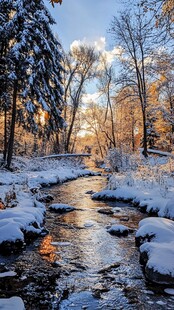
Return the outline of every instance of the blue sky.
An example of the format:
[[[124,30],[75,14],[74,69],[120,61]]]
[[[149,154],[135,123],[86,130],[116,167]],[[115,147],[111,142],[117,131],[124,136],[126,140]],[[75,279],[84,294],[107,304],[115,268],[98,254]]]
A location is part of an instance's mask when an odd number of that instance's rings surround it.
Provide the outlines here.
[[[110,25],[113,16],[116,15],[121,8],[121,3],[124,1],[118,0],[63,0],[62,5],[56,4],[54,8],[50,5],[48,0],[44,0],[52,15],[57,23],[57,24],[53,29],[58,35],[62,45],[65,50],[69,50],[70,44],[75,40],[81,40],[85,39],[90,42],[98,40],[101,36],[106,38],[106,46],[107,50],[112,49],[113,43],[111,38],[107,31]]]

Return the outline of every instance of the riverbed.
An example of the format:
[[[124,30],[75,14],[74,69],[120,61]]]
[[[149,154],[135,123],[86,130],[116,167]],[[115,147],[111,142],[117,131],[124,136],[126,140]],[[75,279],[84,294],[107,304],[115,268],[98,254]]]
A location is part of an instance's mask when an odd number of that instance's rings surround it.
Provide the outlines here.
[[[0,284],[0,291],[1,297],[19,296],[23,298],[27,310],[51,309],[70,310],[90,309],[88,310],[107,309],[174,309],[174,298],[164,293],[164,288],[160,286],[156,287],[146,281],[139,260],[139,254],[135,244],[135,232],[138,226],[138,222],[146,216],[130,204],[121,202],[99,202],[91,199],[91,193],[99,191],[106,186],[107,180],[105,176],[82,177],[76,180],[45,189],[48,193],[54,196],[54,203],[63,203],[76,207],[75,211],[62,214],[47,211],[45,226],[49,233],[44,237],[40,237],[32,244],[27,246],[25,251],[18,255],[5,258],[1,257],[1,268],[7,268],[16,272],[17,276]],[[107,230],[112,224],[124,224],[135,231],[124,238],[110,235]],[[111,210],[110,214],[99,213],[100,209]]]

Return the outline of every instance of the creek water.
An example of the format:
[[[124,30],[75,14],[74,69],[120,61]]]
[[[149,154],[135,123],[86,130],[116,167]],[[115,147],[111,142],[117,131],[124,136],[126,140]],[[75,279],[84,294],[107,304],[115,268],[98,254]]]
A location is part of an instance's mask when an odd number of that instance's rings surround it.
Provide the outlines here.
[[[89,309],[87,310],[108,309],[116,310],[123,309],[174,309],[174,298],[164,293],[163,287],[152,285],[146,281],[141,267],[139,263],[139,255],[138,250],[135,246],[135,232],[125,237],[118,237],[110,235],[107,231],[107,228],[114,223],[124,224],[131,228],[136,229],[140,220],[145,216],[130,204],[119,202],[101,202],[92,200],[89,191],[98,191],[104,188],[107,182],[105,177],[98,176],[81,178],[46,190],[54,196],[54,203],[63,203],[71,205],[75,207],[75,211],[62,214],[47,211],[47,214],[45,226],[50,233],[44,237],[38,239],[31,245],[20,255],[6,259],[6,264],[18,273],[18,281],[9,284],[9,294],[1,289],[0,292],[5,297],[13,295],[21,296],[25,302],[27,310],[50,309],[71,310]],[[114,214],[106,214],[97,212],[102,208],[114,211]]]

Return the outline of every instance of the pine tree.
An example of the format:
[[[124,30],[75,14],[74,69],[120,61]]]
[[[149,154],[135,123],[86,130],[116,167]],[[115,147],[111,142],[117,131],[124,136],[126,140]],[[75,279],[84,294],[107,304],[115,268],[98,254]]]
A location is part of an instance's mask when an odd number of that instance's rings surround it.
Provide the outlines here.
[[[55,23],[41,0],[36,1],[32,0],[15,0],[13,3],[14,7],[11,13],[11,18],[10,23],[13,27],[13,38],[10,40],[6,57],[8,76],[8,86],[11,92],[11,103],[12,107],[11,114],[11,122],[9,139],[8,144],[7,167],[10,168],[13,150],[15,126],[17,122],[22,125],[26,129],[33,132],[45,133],[48,136],[64,124],[61,115],[61,111],[63,107],[63,99],[62,101],[63,90],[61,84],[61,73],[63,69],[60,63],[62,59],[60,42],[53,36],[50,26]]]
[[[10,101],[11,101],[9,88],[8,77],[9,73],[7,63],[7,55],[10,41],[13,36],[13,29],[12,25],[10,21],[10,15],[14,8],[14,4],[12,0],[0,0],[0,54],[0,112],[3,113],[4,119],[4,142],[3,157],[4,161],[6,160],[7,148],[7,125],[8,111],[10,108]]]

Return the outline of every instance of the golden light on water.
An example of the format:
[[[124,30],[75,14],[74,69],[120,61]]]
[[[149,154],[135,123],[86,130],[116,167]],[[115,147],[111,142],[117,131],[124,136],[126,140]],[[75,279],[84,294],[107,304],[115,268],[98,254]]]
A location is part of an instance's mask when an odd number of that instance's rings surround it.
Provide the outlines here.
[[[39,248],[39,252],[43,257],[45,259],[50,262],[55,262],[55,261],[57,257],[56,253],[55,255],[56,247],[50,244],[50,243],[54,241],[53,240],[52,236],[48,235],[42,240],[42,241]]]

